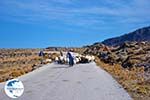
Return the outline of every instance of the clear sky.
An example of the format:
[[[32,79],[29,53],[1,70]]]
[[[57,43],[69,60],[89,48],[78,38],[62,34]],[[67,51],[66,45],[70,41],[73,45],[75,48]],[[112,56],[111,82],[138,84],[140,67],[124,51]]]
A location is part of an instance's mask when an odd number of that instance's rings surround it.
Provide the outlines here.
[[[74,47],[77,46],[81,46],[94,43],[95,42],[99,42],[105,39],[112,37],[118,36],[132,31],[142,27],[149,26],[150,24],[150,0],[0,0],[0,48],[42,48],[50,46],[64,46],[68,47],[70,46]]]

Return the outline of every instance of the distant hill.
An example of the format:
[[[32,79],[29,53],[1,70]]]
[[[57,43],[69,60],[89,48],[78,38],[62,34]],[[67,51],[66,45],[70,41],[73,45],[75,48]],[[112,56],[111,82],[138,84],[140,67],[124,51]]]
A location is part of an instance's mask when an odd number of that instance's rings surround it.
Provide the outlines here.
[[[150,41],[150,26],[146,27],[139,29],[135,31],[121,36],[108,39],[104,40],[102,43],[109,46],[114,46],[122,44],[125,42],[131,42],[136,41],[137,42],[146,41]]]

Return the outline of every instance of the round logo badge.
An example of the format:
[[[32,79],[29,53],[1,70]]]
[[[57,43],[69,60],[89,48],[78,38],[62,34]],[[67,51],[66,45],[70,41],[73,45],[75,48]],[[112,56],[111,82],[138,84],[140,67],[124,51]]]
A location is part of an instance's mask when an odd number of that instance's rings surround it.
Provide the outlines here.
[[[20,97],[23,93],[24,91],[24,87],[22,82],[17,79],[14,79],[7,81],[5,85],[5,88],[4,89],[6,94],[11,98],[16,98]]]

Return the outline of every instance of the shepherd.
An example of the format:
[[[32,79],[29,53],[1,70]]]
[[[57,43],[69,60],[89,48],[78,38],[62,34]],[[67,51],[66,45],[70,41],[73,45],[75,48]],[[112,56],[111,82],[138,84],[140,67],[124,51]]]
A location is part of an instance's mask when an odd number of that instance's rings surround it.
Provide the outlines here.
[[[42,51],[40,51],[39,56],[41,57],[40,60],[41,60],[41,64],[43,64],[44,54],[44,52]]]
[[[67,58],[69,58],[69,66],[73,66],[74,64],[74,59],[71,53],[72,52],[68,52],[67,54]]]

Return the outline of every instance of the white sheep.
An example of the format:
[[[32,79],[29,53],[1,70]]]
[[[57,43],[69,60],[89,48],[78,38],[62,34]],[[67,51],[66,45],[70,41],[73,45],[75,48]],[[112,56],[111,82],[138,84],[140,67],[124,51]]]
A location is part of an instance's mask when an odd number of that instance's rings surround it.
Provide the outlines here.
[[[89,62],[91,62],[95,60],[95,57],[94,56],[86,55],[85,58],[88,59]]]
[[[52,61],[52,59],[46,59],[46,63],[51,63]]]

